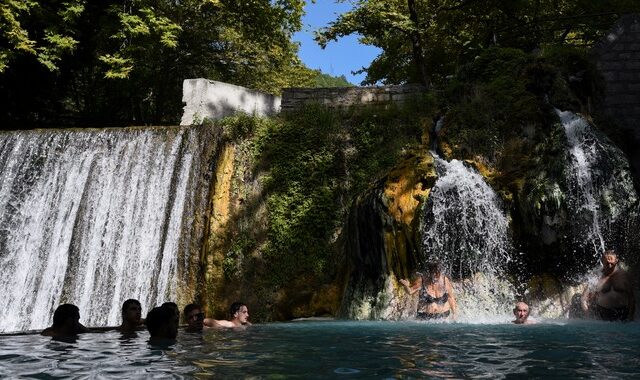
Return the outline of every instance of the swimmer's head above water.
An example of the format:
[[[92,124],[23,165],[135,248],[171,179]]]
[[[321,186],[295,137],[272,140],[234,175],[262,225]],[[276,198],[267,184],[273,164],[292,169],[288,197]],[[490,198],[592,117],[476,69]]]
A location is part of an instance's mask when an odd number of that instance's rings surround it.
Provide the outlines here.
[[[535,323],[529,319],[530,310],[528,305],[524,302],[518,302],[513,310],[514,315],[516,319],[512,322],[515,324],[526,324]]]

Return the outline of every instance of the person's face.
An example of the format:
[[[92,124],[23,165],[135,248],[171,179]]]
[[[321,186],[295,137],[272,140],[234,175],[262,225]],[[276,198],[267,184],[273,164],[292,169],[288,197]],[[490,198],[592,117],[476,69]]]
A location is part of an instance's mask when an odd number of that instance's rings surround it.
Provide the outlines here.
[[[602,260],[603,266],[606,271],[609,271],[614,270],[618,262],[618,259],[616,255],[610,254],[607,254],[603,255]]]
[[[129,322],[133,324],[139,324],[141,320],[141,310],[142,310],[140,305],[133,303],[129,305],[128,305],[126,309],[125,310],[124,319]]]
[[[248,310],[247,306],[241,306],[241,308],[236,312],[235,316],[241,324],[246,324],[248,320],[249,316]]]
[[[529,309],[527,305],[522,303],[518,303],[515,308],[514,310],[514,314],[516,318],[516,322],[519,323],[523,323],[527,320],[529,313]]]
[[[190,311],[186,317],[187,319],[187,323],[190,329],[199,330],[203,328],[204,313],[199,309],[194,309]]]

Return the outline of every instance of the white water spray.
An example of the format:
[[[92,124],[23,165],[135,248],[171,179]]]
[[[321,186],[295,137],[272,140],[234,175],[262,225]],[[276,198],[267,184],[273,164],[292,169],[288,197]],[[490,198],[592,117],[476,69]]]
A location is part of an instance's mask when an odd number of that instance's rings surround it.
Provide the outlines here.
[[[61,303],[74,303],[80,308],[81,322],[89,327],[120,324],[120,307],[125,299],[138,298],[145,310],[165,301],[175,300],[179,252],[190,236],[191,226],[185,216],[190,208],[194,189],[191,185],[194,170],[196,133],[188,128],[82,131],[25,131],[0,134],[0,268],[0,280],[0,332],[40,329],[50,324],[53,310]]]
[[[593,249],[595,257],[605,250],[605,241],[602,230],[602,217],[599,204],[599,187],[593,174],[593,170],[599,157],[604,150],[599,141],[594,135],[589,124],[582,118],[568,111],[562,111],[556,110],[564,128],[567,139],[571,160],[569,169],[570,177],[572,207],[577,214],[586,218],[587,222],[586,238]]]
[[[593,258],[597,259],[604,250],[613,247],[632,249],[636,231],[627,229],[638,218],[637,211],[638,197],[634,187],[627,160],[624,154],[583,118],[568,111],[564,112],[556,110],[565,131],[569,153],[569,160],[567,168],[569,188],[568,204],[573,216],[574,235],[578,237],[580,245],[591,250]]]
[[[437,259],[442,263],[446,273],[452,274],[453,278],[461,280],[456,286],[461,319],[470,322],[481,320],[485,322],[496,319],[501,320],[507,316],[514,298],[511,288],[507,282],[500,279],[510,259],[509,222],[500,206],[499,196],[486,183],[481,175],[458,160],[447,162],[434,155],[435,162],[439,177],[431,192],[422,221],[423,241],[423,254],[426,259]]]

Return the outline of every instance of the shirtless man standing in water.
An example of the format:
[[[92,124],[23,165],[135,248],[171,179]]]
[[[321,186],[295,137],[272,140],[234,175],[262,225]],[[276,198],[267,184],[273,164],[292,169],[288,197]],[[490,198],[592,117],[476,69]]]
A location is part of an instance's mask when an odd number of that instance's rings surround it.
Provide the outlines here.
[[[589,311],[590,306],[594,306],[592,312],[598,319],[609,321],[632,321],[635,313],[635,297],[630,277],[623,269],[617,267],[619,260],[615,251],[611,250],[606,250],[602,256],[602,263],[603,265],[602,274],[596,286],[595,291],[590,292],[588,287],[583,293],[581,300],[583,311]]]

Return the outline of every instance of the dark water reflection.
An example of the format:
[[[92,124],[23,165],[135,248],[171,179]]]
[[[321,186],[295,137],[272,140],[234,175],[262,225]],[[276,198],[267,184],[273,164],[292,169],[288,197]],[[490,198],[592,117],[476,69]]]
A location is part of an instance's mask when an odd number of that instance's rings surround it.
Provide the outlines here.
[[[227,378],[231,377],[277,379],[285,378],[368,379],[549,377],[554,378],[631,378],[640,376],[640,324],[581,322],[560,323],[529,326],[499,325],[437,324],[404,322],[319,322],[315,321],[257,325],[243,331],[207,331],[202,334],[181,334],[175,344],[159,346],[149,344],[146,332],[130,337],[123,337],[117,332],[83,335],[70,344],[35,335],[0,337],[0,377],[41,378]]]

